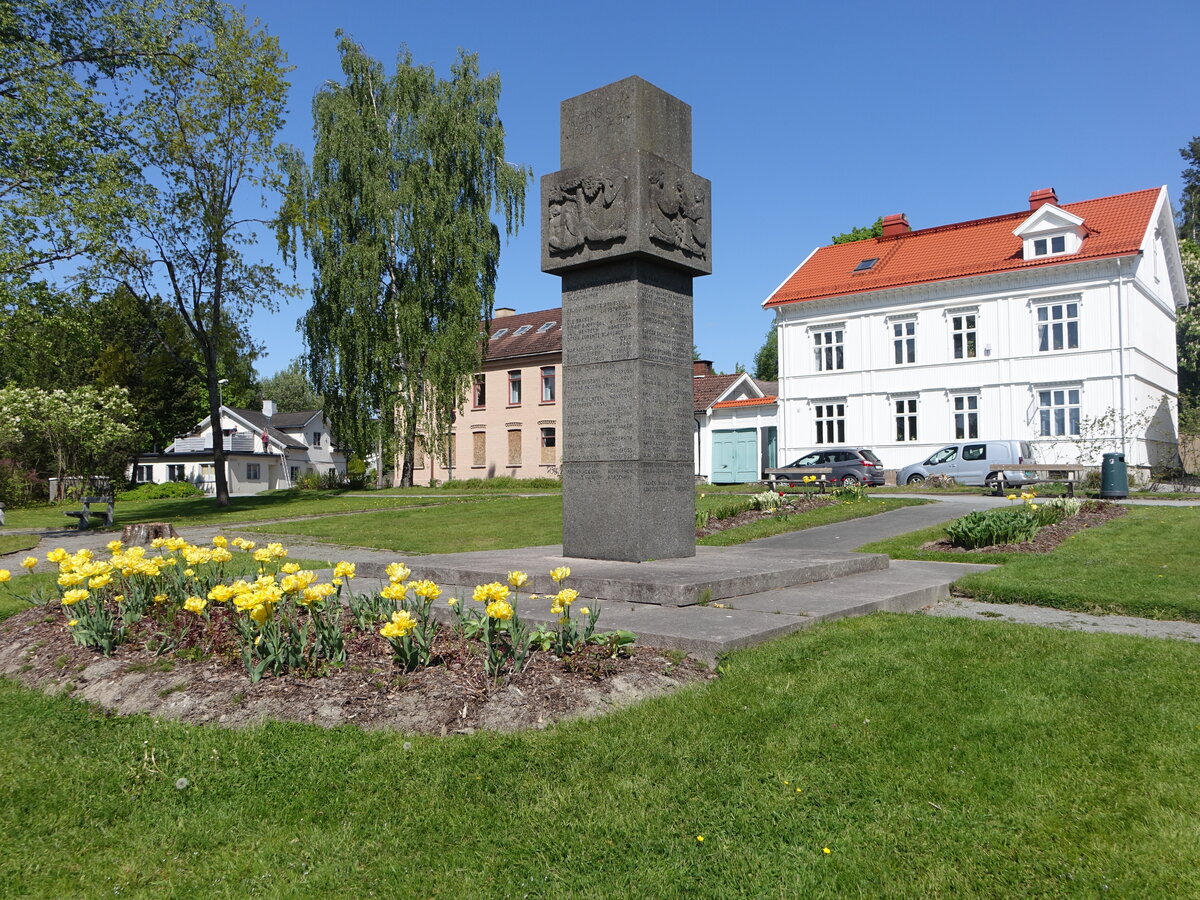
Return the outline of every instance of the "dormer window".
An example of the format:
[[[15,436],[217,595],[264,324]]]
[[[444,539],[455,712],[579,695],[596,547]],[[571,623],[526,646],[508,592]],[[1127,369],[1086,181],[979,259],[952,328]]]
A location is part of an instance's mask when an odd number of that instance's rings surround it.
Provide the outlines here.
[[[1087,230],[1082,219],[1050,203],[1045,203],[1037,208],[1013,233],[1023,241],[1023,257],[1027,260],[1077,253],[1081,248]]]

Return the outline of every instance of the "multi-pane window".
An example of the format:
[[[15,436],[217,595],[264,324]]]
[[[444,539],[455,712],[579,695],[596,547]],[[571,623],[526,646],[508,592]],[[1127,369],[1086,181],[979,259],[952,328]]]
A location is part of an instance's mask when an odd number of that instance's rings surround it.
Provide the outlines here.
[[[1063,301],[1036,306],[1038,348],[1040,352],[1068,349],[1077,349],[1079,345],[1079,303],[1075,301]]]
[[[893,334],[894,356],[895,364],[899,365],[915,363],[916,359],[915,345],[916,341],[916,319],[892,322]]]
[[[547,465],[552,465],[556,463],[556,428],[552,427],[543,427],[540,429],[541,435],[541,463]]]
[[[290,479],[293,484],[298,480],[300,473],[299,467],[295,466],[289,466],[289,473]]]
[[[555,401],[556,397],[556,378],[554,366],[545,366],[541,368],[541,398],[543,403],[551,403]]]
[[[484,374],[480,373],[474,376],[472,404],[474,408],[484,408],[486,405],[486,379]]]
[[[322,433],[318,431],[315,432],[312,432],[311,439],[311,446],[315,448],[321,447]]]
[[[912,398],[894,400],[895,411],[896,441],[901,442],[917,440],[917,398]]]
[[[845,402],[840,402],[818,404],[814,405],[816,435],[814,440],[818,444],[830,444],[843,443],[845,439]]]
[[[1059,235],[1047,239],[1043,238],[1034,240],[1034,254],[1037,256],[1064,253],[1066,248],[1066,241],[1065,236]]]
[[[978,439],[978,423],[979,395],[957,395],[953,397],[954,417],[954,434],[956,440],[973,439]]]
[[[954,359],[968,359],[977,357],[977,344],[976,313],[964,313],[951,315],[951,323]]]
[[[184,473],[185,467],[181,464],[169,464],[167,467],[167,472],[168,480],[174,482],[184,481],[185,477]]]
[[[521,402],[521,374],[520,370],[513,370],[508,372],[509,399],[508,400],[509,405],[519,405]]]
[[[484,467],[486,464],[486,432],[482,431],[472,432],[472,467]]]
[[[136,465],[134,471],[134,480],[138,483],[142,483],[151,482],[153,478],[153,473],[152,466],[148,465]]]
[[[825,371],[842,370],[844,366],[843,341],[843,330],[839,328],[812,332],[814,346],[816,371]]]
[[[521,435],[521,431],[516,429],[507,431],[508,441],[508,466],[520,466],[522,462]]]
[[[246,463],[246,477],[248,481],[256,481],[261,479],[261,471],[260,464],[256,463]]]
[[[1067,436],[1080,434],[1080,388],[1063,388],[1059,389],[1040,390],[1038,394],[1039,402],[1039,430],[1041,436]]]

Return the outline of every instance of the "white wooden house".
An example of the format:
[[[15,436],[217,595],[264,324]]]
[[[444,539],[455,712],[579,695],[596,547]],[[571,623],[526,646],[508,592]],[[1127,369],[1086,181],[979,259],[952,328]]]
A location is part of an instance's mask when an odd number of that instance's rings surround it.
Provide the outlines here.
[[[1053,189],[1034,191],[1023,211],[914,231],[902,214],[885,217],[882,237],[818,248],[762,303],[775,314],[779,351],[779,457],[788,458],[824,443],[871,446],[890,469],[918,461],[948,442],[976,439],[1030,439],[1040,461],[1097,463],[1100,452],[1124,452],[1131,466],[1171,463],[1177,455],[1176,311],[1187,301],[1171,205],[1165,187],[1061,205]]]

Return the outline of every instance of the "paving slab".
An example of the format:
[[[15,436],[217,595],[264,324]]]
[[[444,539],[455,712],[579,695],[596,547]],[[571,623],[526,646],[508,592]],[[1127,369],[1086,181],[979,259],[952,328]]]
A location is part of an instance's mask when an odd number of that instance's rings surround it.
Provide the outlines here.
[[[478,584],[505,580],[509,571],[524,571],[531,577],[527,589],[535,593],[551,593],[558,589],[547,573],[563,565],[572,569],[569,584],[584,597],[677,607],[696,605],[793,585],[834,579],[857,573],[887,569],[888,559],[884,555],[800,549],[782,552],[743,547],[698,547],[694,557],[643,562],[585,559],[563,556],[561,546],[461,553],[405,558],[416,578],[427,578],[447,587],[472,588]],[[383,577],[386,564],[366,562],[359,565],[359,575]]]

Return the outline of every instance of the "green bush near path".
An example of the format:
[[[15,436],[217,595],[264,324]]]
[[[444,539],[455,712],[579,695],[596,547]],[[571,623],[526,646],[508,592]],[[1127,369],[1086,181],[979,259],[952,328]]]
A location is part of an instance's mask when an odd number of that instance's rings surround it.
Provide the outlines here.
[[[720,680],[596,719],[515,735],[484,733],[444,739],[276,723],[239,731],[107,715],[80,703],[0,682],[0,880],[11,896],[62,897],[253,896],[532,897],[1179,897],[1200,895],[1200,797],[1192,781],[1200,762],[1198,648],[1189,644],[917,616],[877,615],[821,627],[730,656]]]
[[[1000,568],[967,576],[956,582],[955,588],[983,601],[1033,604],[1096,613],[1116,613],[1164,619],[1200,620],[1200,508],[1132,506],[1125,516],[1074,535],[1048,554],[996,553],[933,553],[918,549],[924,543],[945,535],[942,528],[927,529],[858,548],[864,552],[885,552],[893,558],[998,563]]]

